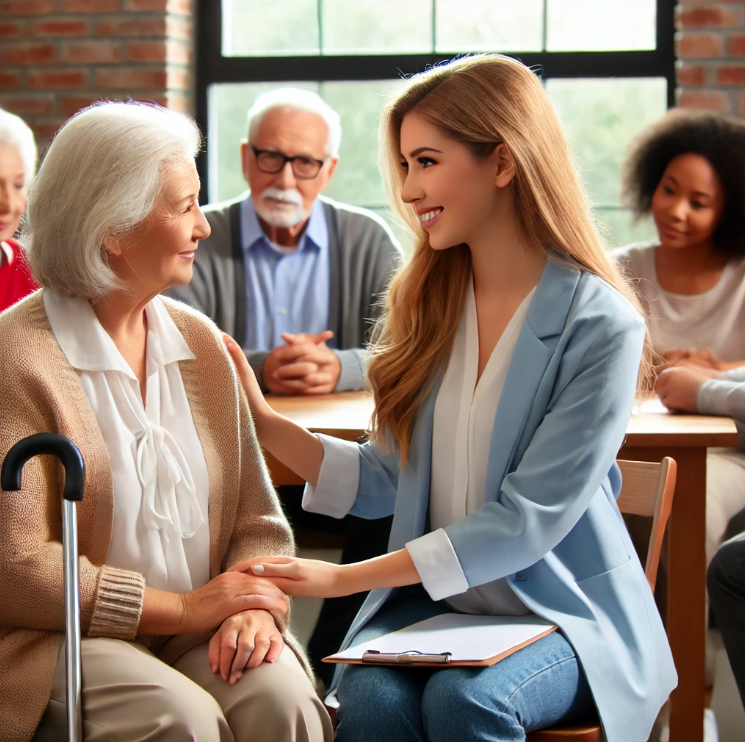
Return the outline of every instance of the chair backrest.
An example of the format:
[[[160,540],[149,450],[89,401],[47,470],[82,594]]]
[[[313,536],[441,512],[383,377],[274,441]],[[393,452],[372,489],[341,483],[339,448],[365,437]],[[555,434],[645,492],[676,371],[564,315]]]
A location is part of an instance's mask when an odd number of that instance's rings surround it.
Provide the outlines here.
[[[652,526],[645,568],[645,574],[652,590],[654,590],[665,529],[671,510],[677,471],[677,463],[672,459],[666,456],[661,463],[653,463],[621,460],[617,462],[622,473],[622,488],[618,501],[619,510],[624,514],[652,517]]]
[[[665,456],[661,463],[653,463],[617,460],[623,476],[622,488],[618,501],[619,508],[622,513],[650,517],[652,518],[652,526],[645,568],[645,574],[652,590],[654,591],[665,528],[670,514],[676,480],[677,466],[675,460]],[[572,726],[535,731],[527,735],[527,742],[601,742],[601,729],[596,720],[584,726]]]

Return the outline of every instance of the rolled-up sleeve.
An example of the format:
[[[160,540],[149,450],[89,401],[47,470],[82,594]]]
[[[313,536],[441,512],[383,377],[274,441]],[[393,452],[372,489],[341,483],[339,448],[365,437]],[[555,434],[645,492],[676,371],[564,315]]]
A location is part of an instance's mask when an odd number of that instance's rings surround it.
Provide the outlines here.
[[[442,529],[438,529],[404,545],[409,553],[422,580],[422,585],[433,600],[438,601],[466,591],[469,585],[455,550],[446,532]]]
[[[324,448],[324,455],[316,487],[307,484],[303,495],[302,506],[306,511],[317,513],[340,519],[347,515],[355,503],[359,489],[360,467],[359,446],[354,443],[323,435],[317,434]]]

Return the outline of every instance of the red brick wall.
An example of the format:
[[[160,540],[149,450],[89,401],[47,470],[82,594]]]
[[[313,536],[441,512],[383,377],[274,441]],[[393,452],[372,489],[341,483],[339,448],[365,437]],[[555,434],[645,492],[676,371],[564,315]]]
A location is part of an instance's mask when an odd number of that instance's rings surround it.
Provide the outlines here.
[[[711,109],[745,116],[745,0],[679,0],[676,13],[677,92],[678,102],[680,106]]]
[[[0,0],[0,106],[22,116],[35,131],[41,148],[64,120],[81,108],[98,99],[128,99],[151,100],[175,109],[193,112],[193,0]]]

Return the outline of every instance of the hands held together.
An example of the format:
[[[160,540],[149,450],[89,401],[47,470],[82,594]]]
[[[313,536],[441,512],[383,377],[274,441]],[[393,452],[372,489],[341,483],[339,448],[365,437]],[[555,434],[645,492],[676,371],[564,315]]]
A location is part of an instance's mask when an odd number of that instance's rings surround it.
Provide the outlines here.
[[[265,578],[287,595],[319,597],[338,597],[356,592],[362,588],[355,584],[350,570],[334,563],[293,557],[276,556],[278,557],[263,557],[247,560],[231,567],[231,571]]]
[[[219,627],[209,643],[209,661],[212,672],[233,684],[241,678],[244,670],[257,667],[264,662],[276,662],[285,646],[273,614],[286,615],[288,607],[284,592],[269,580],[237,571],[228,571],[219,575],[202,587],[189,593],[178,595],[180,620],[175,633],[205,633]]]
[[[341,372],[341,365],[338,357],[325,343],[333,337],[333,331],[311,334],[297,334],[283,333],[282,337],[286,344],[271,351],[265,359],[263,370],[263,382],[272,393],[288,395],[299,394],[315,395],[332,393],[336,388]]]
[[[685,412],[698,412],[697,396],[699,390],[704,381],[716,377],[723,366],[722,362],[709,348],[699,350],[682,350],[670,351],[664,355],[665,363],[658,372],[655,390],[661,402],[670,410]]]
[[[353,586],[345,584],[343,569],[336,564],[290,557],[261,557],[240,563],[212,580],[203,587],[181,596],[183,606],[182,633],[201,633],[220,625],[209,644],[209,661],[212,672],[233,684],[239,681],[245,670],[260,666],[264,662],[275,663],[284,649],[283,638],[270,611],[277,611],[284,615],[289,609],[284,595],[309,595],[323,597],[334,597],[354,592]]]

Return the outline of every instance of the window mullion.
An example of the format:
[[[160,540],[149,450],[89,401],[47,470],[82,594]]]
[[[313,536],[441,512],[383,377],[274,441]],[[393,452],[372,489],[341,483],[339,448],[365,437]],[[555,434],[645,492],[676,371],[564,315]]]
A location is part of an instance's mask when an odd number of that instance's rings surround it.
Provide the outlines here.
[[[432,10],[431,17],[432,21],[431,26],[431,30],[432,46],[431,50],[433,54],[436,52],[437,47],[436,42],[437,42],[436,31],[436,22],[437,4],[437,0],[432,0]]]
[[[547,52],[548,21],[548,0],[543,0],[542,5],[542,51]]]
[[[324,57],[325,54],[324,46],[323,25],[323,0],[317,0],[317,18],[318,30],[319,50],[319,54]]]

